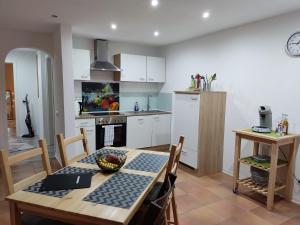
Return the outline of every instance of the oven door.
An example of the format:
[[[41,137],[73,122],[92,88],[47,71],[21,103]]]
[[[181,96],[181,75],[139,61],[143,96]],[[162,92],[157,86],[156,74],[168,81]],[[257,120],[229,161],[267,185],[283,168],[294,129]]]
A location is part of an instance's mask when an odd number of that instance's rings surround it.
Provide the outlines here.
[[[96,148],[97,150],[102,148],[105,147],[105,134],[106,128],[104,127],[111,126],[112,126],[114,131],[113,139],[112,144],[106,146],[120,147],[125,146],[126,146],[126,123],[118,123],[114,124],[110,124],[96,125]]]

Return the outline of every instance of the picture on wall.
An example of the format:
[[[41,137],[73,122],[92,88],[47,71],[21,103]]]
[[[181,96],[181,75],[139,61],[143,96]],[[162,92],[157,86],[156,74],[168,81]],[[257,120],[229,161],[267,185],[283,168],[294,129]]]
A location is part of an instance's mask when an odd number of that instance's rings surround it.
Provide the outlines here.
[[[119,83],[104,83],[86,82],[82,82],[82,98],[83,112],[99,112],[114,111],[118,111],[119,109]]]

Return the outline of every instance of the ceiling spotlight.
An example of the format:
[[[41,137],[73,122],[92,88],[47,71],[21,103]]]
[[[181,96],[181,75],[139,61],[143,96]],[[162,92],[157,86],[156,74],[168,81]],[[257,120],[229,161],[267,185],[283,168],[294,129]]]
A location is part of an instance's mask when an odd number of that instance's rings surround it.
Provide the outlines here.
[[[155,37],[159,36],[160,33],[157,31],[155,31],[154,34],[154,36],[157,36]]]
[[[205,20],[206,19],[210,17],[210,12],[207,11],[203,13],[202,16]]]
[[[113,23],[112,25],[111,23],[111,27],[114,31],[115,30],[117,29],[117,25]]]
[[[54,18],[58,18],[58,16],[54,14],[52,14],[51,17]]]
[[[151,3],[152,6],[154,7],[158,6],[159,3],[158,0],[152,0]]]

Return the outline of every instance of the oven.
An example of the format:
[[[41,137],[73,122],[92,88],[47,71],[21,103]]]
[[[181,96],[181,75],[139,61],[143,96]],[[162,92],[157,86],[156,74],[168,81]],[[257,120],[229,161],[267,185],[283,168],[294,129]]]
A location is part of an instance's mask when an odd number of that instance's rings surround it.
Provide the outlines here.
[[[119,147],[126,146],[126,131],[127,117],[125,116],[114,116],[108,115],[106,116],[96,117],[96,149],[100,149],[107,146]]]

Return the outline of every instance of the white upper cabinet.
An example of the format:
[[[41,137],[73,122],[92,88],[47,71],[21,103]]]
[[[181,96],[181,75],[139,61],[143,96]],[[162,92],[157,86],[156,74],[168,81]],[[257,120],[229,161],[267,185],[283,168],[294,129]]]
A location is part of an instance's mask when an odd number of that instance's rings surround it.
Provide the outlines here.
[[[115,56],[115,64],[121,68],[121,72],[119,72],[115,73],[115,78],[118,80],[123,81],[142,82],[146,82],[146,56],[137,55],[125,54],[120,54]],[[116,73],[118,77],[119,76],[120,77],[116,78]]]
[[[73,79],[76,80],[90,80],[90,52],[89,50],[77,49],[73,49],[72,53],[73,71]]]
[[[147,56],[147,82],[161,82],[161,83],[165,82],[166,78],[165,65],[165,58],[159,57],[151,57]]]

